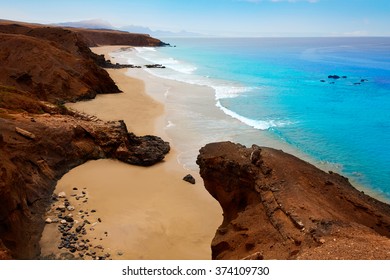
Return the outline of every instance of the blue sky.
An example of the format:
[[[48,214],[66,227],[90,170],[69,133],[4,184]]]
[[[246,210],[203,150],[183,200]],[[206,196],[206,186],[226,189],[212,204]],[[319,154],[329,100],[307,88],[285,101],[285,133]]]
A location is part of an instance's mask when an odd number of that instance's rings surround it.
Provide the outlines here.
[[[230,36],[390,36],[390,0],[113,0],[109,1],[75,0],[54,1],[44,0],[33,1],[29,0],[0,0],[0,18],[31,22],[50,23],[85,20],[90,19],[103,19],[118,27],[126,25],[137,25],[149,27],[154,30],[158,29],[174,31],[183,30],[213,35]]]

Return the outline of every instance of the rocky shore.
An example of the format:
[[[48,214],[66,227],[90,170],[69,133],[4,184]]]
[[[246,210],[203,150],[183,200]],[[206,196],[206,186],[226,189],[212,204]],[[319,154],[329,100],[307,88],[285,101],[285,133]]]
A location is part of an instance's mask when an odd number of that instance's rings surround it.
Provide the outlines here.
[[[201,149],[197,162],[207,190],[220,204],[223,210],[224,219],[212,242],[212,259],[386,259],[390,259],[390,206],[375,199],[354,188],[346,178],[332,172],[323,172],[312,165],[282,151],[269,148],[254,146],[250,148],[229,142],[208,144]]]
[[[87,39],[78,31],[46,26],[0,21],[0,58],[2,65],[0,73],[0,259],[33,259],[38,257],[40,253],[39,242],[45,222],[44,217],[47,208],[50,204],[56,181],[72,168],[89,160],[104,158],[114,158],[130,164],[148,166],[162,160],[169,151],[169,144],[158,137],[152,136],[139,137],[129,132],[123,121],[105,122],[94,117],[68,110],[62,104],[66,102],[92,98],[101,93],[116,93],[121,92],[106,71],[97,64],[97,56],[90,51],[91,38]],[[144,35],[149,43],[161,42]],[[110,32],[98,35],[104,37]],[[71,218],[62,217],[61,221]]]

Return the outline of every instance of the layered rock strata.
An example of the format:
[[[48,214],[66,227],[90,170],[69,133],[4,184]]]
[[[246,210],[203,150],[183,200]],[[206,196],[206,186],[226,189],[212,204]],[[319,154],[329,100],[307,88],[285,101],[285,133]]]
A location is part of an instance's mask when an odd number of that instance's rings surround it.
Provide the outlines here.
[[[390,259],[390,206],[375,199],[354,188],[345,177],[332,172],[326,173],[312,165],[282,151],[254,145],[250,148],[228,142],[210,144],[201,149],[197,162],[207,190],[220,204],[223,210],[224,219],[212,242],[212,259],[386,259]]]

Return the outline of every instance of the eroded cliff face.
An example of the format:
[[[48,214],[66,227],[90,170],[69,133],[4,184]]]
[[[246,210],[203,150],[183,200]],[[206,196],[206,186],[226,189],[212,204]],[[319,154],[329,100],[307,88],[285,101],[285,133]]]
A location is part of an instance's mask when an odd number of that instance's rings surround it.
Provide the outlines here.
[[[92,98],[99,93],[116,93],[121,92],[106,71],[97,65],[103,59],[92,53],[88,47],[91,42],[76,31],[53,27],[0,21],[0,206],[0,259],[36,259],[40,253],[39,242],[44,225],[43,216],[57,181],[69,170],[89,160],[104,158],[114,158],[130,164],[148,166],[161,161],[169,150],[169,144],[158,137],[152,136],[139,137],[127,131],[125,122],[103,122],[91,116],[86,116],[67,109],[62,105],[64,102]]]
[[[116,93],[121,92],[106,71],[98,66],[95,61],[98,56],[92,53],[87,44],[86,40],[80,35],[74,32],[60,28],[48,27],[43,26],[33,27],[17,24],[5,24],[0,22],[0,60],[2,64],[0,71],[0,85],[11,86],[15,89],[28,92],[40,100],[56,103],[94,98],[98,93]]]
[[[282,151],[256,146],[249,148],[229,142],[208,144],[201,149],[197,162],[207,190],[220,204],[223,210],[224,219],[212,242],[212,259],[240,259],[244,258],[255,259],[390,259],[390,206],[366,195],[353,187],[346,178],[334,173],[323,172],[312,165]]]
[[[12,253],[12,257],[27,259],[36,258],[40,253],[38,244],[44,224],[42,216],[49,202],[57,180],[72,168],[90,160],[105,158],[115,158],[130,164],[148,166],[161,161],[169,150],[169,144],[158,137],[152,136],[138,137],[128,132],[124,122],[105,122],[97,120],[92,121],[76,115],[44,114],[35,115],[31,114],[7,114],[5,118],[4,112],[0,121],[0,238],[7,249]]]

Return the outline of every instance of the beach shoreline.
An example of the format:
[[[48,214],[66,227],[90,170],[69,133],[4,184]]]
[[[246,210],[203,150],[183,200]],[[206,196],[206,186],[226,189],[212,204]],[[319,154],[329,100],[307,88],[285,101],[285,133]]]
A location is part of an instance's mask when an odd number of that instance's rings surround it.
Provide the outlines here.
[[[75,252],[75,258],[93,259],[104,253],[105,258],[116,259],[211,259],[210,243],[222,219],[219,204],[205,190],[199,174],[191,173],[196,180],[196,185],[191,185],[181,179],[189,172],[178,163],[175,146],[171,144],[171,151],[166,157],[163,162],[147,168],[129,165],[113,160],[105,160],[91,161],[73,169],[57,183],[55,193],[65,192],[68,200],[76,208],[70,213],[78,224],[87,219],[90,224],[86,225],[86,234],[79,237],[82,242],[88,240],[89,249],[95,251],[95,255]],[[110,75],[124,93],[98,95],[94,100],[68,104],[70,108],[106,121],[115,120],[124,120],[129,130],[138,135],[156,135],[169,141],[164,129],[166,125],[164,105],[146,93],[144,81],[126,76],[126,69],[107,69]],[[46,225],[40,244],[42,248],[42,257],[64,253],[66,249],[57,249],[61,237],[56,223]],[[93,47],[93,51],[99,54],[105,54],[107,59],[109,53],[121,48],[121,46]],[[153,90],[163,97],[166,89],[163,85],[156,83]],[[60,198],[48,213],[48,217],[53,216],[58,205],[65,202]],[[86,200],[74,200],[81,192],[85,192]]]

